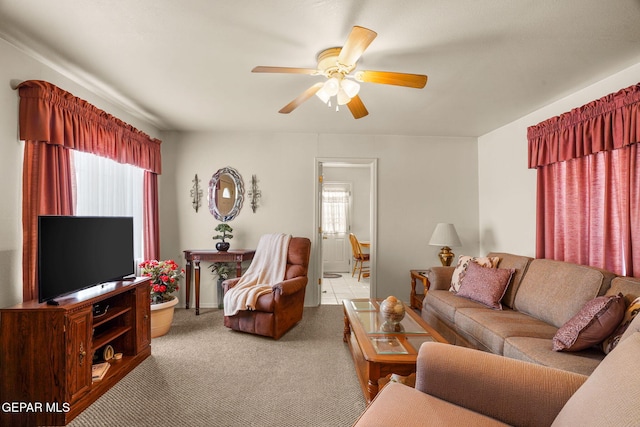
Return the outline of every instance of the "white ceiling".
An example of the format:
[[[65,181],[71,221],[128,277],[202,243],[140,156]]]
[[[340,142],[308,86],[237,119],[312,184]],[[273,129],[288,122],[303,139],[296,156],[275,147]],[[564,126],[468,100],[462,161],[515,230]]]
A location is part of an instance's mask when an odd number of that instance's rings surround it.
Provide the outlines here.
[[[0,37],[29,52],[109,100],[167,130],[225,130],[471,136],[479,136],[632,65],[640,63],[640,0],[367,0],[180,0],[0,0]],[[360,96],[371,114],[355,121],[346,107],[337,113],[313,97],[288,116],[277,111],[322,77],[303,75],[250,73],[255,65],[315,68],[317,52],[329,47],[342,46],[354,24],[370,28],[379,34],[363,55],[357,68],[423,74],[430,76],[426,88],[418,89],[363,83]]]

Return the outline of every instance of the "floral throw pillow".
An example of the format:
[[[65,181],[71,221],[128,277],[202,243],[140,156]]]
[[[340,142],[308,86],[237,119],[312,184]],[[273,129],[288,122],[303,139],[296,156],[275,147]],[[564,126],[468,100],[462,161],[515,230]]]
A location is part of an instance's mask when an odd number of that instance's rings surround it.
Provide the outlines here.
[[[483,267],[472,261],[468,266],[466,273],[463,278],[457,295],[463,297],[470,299],[485,305],[490,308],[498,310],[502,310],[501,300],[504,295],[514,273],[516,269],[506,269]]]
[[[602,349],[605,354],[607,354],[614,349],[617,345],[620,339],[628,327],[635,317],[640,311],[640,297],[637,297],[629,306],[626,310],[622,321],[613,333],[613,334],[606,339],[602,343]]]
[[[610,336],[620,323],[625,313],[625,302],[622,294],[614,296],[604,296],[598,297],[586,303],[576,315],[575,315],[558,330],[553,338],[553,351],[579,351],[601,343],[605,339]]]
[[[450,291],[456,294],[459,290],[461,281],[465,274],[470,263],[473,262],[483,267],[495,268],[497,266],[500,259],[499,257],[475,257],[460,255],[456,266],[452,275]]]

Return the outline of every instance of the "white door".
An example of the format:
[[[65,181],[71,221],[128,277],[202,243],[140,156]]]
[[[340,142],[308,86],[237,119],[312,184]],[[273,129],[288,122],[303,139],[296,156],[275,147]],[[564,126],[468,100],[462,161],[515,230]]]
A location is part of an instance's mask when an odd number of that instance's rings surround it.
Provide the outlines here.
[[[351,249],[348,234],[351,227],[351,183],[323,182],[322,187],[322,228],[323,250],[323,273],[333,273],[349,272],[350,267]]]

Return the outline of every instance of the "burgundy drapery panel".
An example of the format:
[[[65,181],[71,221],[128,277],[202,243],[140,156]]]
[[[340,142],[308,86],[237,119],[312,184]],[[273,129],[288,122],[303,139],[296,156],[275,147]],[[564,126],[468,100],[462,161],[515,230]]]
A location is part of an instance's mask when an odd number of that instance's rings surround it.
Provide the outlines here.
[[[552,118],[528,129],[529,149],[529,168],[537,168],[538,179],[537,192],[537,218],[536,257],[562,260],[604,268],[620,274],[631,275],[640,273],[640,172],[637,168],[640,152],[636,143],[640,140],[640,84],[614,93],[557,117]]]
[[[72,177],[70,171],[69,149],[88,152],[120,162],[143,168],[157,181],[157,176],[161,171],[160,141],[151,137],[79,98],[47,82],[41,81],[25,81],[18,86],[20,98],[19,123],[20,139],[25,141],[23,184],[23,300],[30,300],[37,296],[36,280],[37,264],[37,216],[44,214],[73,214]],[[148,187],[157,192],[153,194],[145,193],[145,222],[152,221],[156,224],[145,224],[144,247],[154,248],[153,258],[157,257],[158,247],[158,224],[157,185]],[[147,230],[153,230],[156,235],[148,235]],[[147,239],[155,243],[148,246]]]
[[[38,215],[70,215],[74,214],[72,191],[72,180],[69,151],[59,146],[33,141],[26,141],[24,150],[23,171],[23,202],[22,207],[23,237],[23,300],[26,301],[37,298],[37,245]]]
[[[159,208],[158,197],[158,183],[157,179],[158,175],[145,170],[144,177],[144,191],[145,197],[143,209],[143,225],[145,240],[144,238],[143,249],[145,259],[159,259],[159,223],[158,212]]]

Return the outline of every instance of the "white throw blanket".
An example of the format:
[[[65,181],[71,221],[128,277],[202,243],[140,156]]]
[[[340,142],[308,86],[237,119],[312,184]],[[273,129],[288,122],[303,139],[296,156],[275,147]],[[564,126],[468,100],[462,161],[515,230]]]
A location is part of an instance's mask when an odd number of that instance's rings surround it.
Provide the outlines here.
[[[255,256],[247,270],[234,287],[228,290],[224,296],[224,316],[231,316],[242,310],[254,310],[258,297],[272,291],[272,285],[279,283],[285,278],[286,265],[290,235],[280,233],[276,234],[267,234],[260,237]]]

